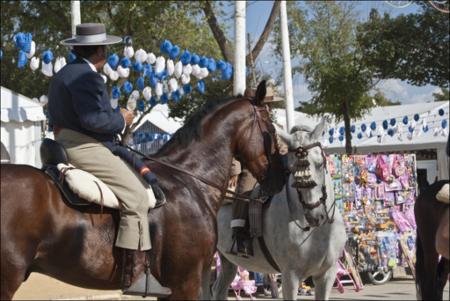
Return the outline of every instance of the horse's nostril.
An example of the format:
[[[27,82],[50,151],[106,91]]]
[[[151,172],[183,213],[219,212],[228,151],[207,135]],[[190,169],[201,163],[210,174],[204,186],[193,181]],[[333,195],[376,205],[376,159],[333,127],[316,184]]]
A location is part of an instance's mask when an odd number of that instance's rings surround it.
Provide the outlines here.
[[[324,219],[324,215],[320,214],[322,215],[319,216],[321,221],[322,220]]]

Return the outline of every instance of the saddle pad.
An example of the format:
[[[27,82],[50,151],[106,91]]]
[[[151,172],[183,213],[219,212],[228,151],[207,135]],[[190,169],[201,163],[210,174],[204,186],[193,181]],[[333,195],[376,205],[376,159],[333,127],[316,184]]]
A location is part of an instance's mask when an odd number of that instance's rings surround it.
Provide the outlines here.
[[[117,198],[110,188],[99,179],[93,175],[85,171],[76,168],[70,164],[68,165],[61,163],[56,166],[61,173],[65,174],[64,178],[70,189],[81,198],[89,202],[91,202],[111,208],[118,209],[120,208],[118,199]],[[147,191],[150,208],[154,208],[156,203],[155,197],[151,188],[147,187]]]

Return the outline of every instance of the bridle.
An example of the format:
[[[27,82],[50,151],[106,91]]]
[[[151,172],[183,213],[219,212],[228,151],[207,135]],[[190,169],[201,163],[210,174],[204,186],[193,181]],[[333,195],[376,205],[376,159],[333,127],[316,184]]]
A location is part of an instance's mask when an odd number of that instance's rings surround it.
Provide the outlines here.
[[[252,106],[254,110],[254,117],[252,127],[252,134],[256,123],[263,137],[264,141],[265,156],[266,156],[268,162],[267,173],[270,171],[271,167],[272,161],[270,157],[271,153],[271,140],[270,140],[267,149],[266,136],[270,139],[270,133],[263,131],[261,124],[261,116],[260,112],[264,111],[268,112],[266,107],[257,107],[253,102],[253,98],[249,97],[244,97],[249,101]],[[138,154],[146,159],[160,164],[190,176],[202,182],[207,185],[215,188],[223,192],[224,187],[205,178],[201,176],[164,161],[144,154],[125,145],[128,149]],[[248,201],[249,197],[245,195],[235,192],[228,189],[224,192],[233,196],[231,197],[226,196],[226,198],[230,198],[240,200]],[[262,182],[265,178],[265,176],[257,180]]]
[[[294,153],[297,160],[294,165],[294,182],[291,186],[296,189],[300,203],[305,210],[313,210],[323,204],[326,215],[326,218],[323,224],[328,223],[330,224],[334,222],[334,216],[336,205],[335,200],[332,206],[333,212],[330,218],[329,211],[326,202],[328,197],[326,189],[326,174],[328,174],[326,156],[322,146],[320,142],[316,142],[305,146],[300,146],[293,150]],[[323,160],[322,167],[324,168],[323,179],[321,190],[322,195],[319,200],[313,203],[307,203],[303,200],[300,189],[311,189],[318,185],[311,177],[311,172],[309,167],[310,163],[307,159],[309,150],[315,147],[319,147],[320,149]],[[296,222],[297,226],[306,231],[310,231],[310,226],[302,226]],[[290,203],[290,197],[287,185],[286,186],[286,193]]]

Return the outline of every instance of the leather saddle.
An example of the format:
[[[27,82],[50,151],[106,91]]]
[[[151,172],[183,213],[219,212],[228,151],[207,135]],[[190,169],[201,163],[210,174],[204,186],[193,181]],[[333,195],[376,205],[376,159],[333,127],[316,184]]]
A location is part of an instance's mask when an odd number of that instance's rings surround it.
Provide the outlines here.
[[[58,170],[57,165],[60,163],[68,164],[68,159],[67,155],[63,146],[56,141],[45,137],[40,147],[40,153],[42,164],[43,164],[42,169],[53,180],[60,190],[68,203],[75,206],[91,206],[94,204],[82,199],[72,192],[68,185],[64,180],[64,175]]]

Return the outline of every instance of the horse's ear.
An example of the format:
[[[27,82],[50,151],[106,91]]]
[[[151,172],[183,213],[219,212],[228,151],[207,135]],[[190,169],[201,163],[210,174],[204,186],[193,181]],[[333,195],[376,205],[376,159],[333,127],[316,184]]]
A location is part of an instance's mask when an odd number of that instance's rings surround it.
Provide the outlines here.
[[[280,127],[276,124],[274,124],[274,126],[276,130],[277,135],[281,138],[280,139],[290,147],[291,145],[291,135],[284,130],[284,129]]]
[[[321,138],[322,133],[325,129],[327,123],[329,119],[329,117],[325,116],[327,117],[322,118],[322,120],[318,123],[314,129],[310,134],[310,140],[313,141],[318,140],[320,136]]]
[[[255,103],[255,105],[260,106],[263,104],[263,101],[266,95],[266,81],[264,80],[260,82],[258,86],[254,97]]]

